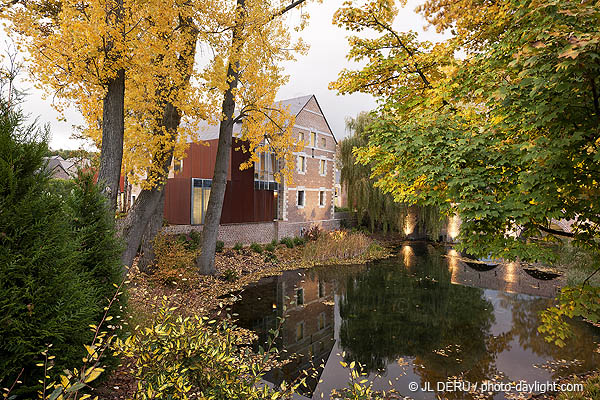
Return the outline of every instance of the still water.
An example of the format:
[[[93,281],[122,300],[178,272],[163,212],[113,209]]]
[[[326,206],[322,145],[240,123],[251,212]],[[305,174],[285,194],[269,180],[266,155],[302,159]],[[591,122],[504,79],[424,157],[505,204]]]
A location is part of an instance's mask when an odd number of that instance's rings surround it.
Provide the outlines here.
[[[504,266],[470,266],[459,260],[455,251],[434,247],[425,243],[411,243],[398,248],[396,257],[366,265],[326,267],[286,272],[280,276],[265,278],[244,290],[232,310],[237,315],[239,325],[258,332],[260,342],[266,342],[268,331],[277,325],[279,316],[285,317],[277,345],[291,361],[281,369],[270,372],[265,378],[275,384],[296,379],[302,370],[316,368],[303,394],[308,398],[328,398],[332,389],[345,387],[349,379],[348,370],[341,366],[340,361],[360,363],[376,390],[394,389],[402,395],[417,399],[454,398],[477,398],[479,394],[461,390],[485,381],[543,383],[555,381],[570,374],[586,372],[600,365],[600,331],[582,323],[574,324],[575,336],[563,349],[547,343],[537,329],[540,323],[539,312],[552,305],[561,280],[531,275],[515,264]],[[444,382],[464,381],[462,389],[450,389]],[[499,391],[486,398],[503,399],[512,396]],[[409,390],[416,383],[421,388],[430,387],[433,391]]]

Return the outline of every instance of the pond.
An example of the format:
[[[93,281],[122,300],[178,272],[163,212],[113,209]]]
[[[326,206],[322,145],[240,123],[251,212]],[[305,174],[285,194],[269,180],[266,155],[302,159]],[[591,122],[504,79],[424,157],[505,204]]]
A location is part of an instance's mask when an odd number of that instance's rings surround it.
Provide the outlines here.
[[[426,243],[409,243],[398,248],[395,257],[365,265],[333,266],[284,272],[281,276],[268,277],[246,288],[232,310],[241,326],[252,329],[260,336],[258,342],[266,342],[269,329],[277,326],[279,317],[285,317],[276,343],[290,361],[283,368],[269,372],[265,378],[274,384],[295,379],[304,370],[314,367],[314,372],[302,394],[307,398],[328,398],[332,389],[345,387],[349,380],[348,369],[342,368],[341,361],[360,363],[377,391],[393,388],[401,395],[416,399],[456,398],[479,398],[474,384],[489,380],[500,383],[525,381],[531,384],[544,384],[575,373],[587,372],[600,365],[600,331],[586,324],[574,323],[575,338],[561,348],[545,342],[543,335],[537,331],[540,321],[538,313],[553,304],[553,298],[559,290],[560,278],[537,277],[514,264],[477,268],[462,262],[454,250],[435,247]],[[488,398],[501,399],[512,396],[500,390],[495,390]],[[446,382],[464,382],[458,387],[451,387]],[[416,382],[419,390],[411,391]]]

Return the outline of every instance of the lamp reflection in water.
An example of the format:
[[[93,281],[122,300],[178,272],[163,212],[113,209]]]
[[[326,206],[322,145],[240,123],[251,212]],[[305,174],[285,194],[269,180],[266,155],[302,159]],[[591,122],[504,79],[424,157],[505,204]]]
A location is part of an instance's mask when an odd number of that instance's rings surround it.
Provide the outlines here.
[[[459,271],[459,263],[458,259],[459,255],[457,251],[451,248],[448,252],[448,257],[449,261],[448,263],[448,267],[451,272],[451,282],[453,283],[457,283],[457,275]]]
[[[517,263],[515,262],[510,262],[505,266],[505,270],[504,279],[506,283],[506,286],[505,291],[510,292],[514,292],[514,286],[516,285],[517,281],[517,275],[516,277],[517,269]]]
[[[402,248],[403,261],[405,265],[406,268],[411,268],[413,264],[414,254],[412,247],[408,246],[409,245],[404,245]]]

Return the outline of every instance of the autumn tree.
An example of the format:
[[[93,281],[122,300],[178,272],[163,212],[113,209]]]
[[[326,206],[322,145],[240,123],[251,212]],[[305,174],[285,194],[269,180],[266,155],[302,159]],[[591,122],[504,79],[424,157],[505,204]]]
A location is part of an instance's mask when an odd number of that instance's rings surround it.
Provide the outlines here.
[[[344,71],[332,86],[342,93],[363,92],[375,94],[382,102],[377,123],[373,126],[368,145],[356,149],[357,159],[370,164],[378,186],[402,202],[435,205],[449,214],[458,212],[463,220],[460,236],[461,246],[476,255],[537,260],[548,260],[553,256],[547,245],[561,235],[571,236],[574,243],[597,252],[600,245],[600,193],[598,186],[600,129],[598,42],[600,38],[596,23],[600,8],[594,1],[538,0],[506,0],[491,2],[482,0],[426,1],[420,10],[438,30],[453,33],[451,38],[436,45],[418,41],[416,34],[395,31],[392,26],[397,11],[393,1],[380,0],[355,8],[349,1],[336,13],[336,23],[352,31],[373,30],[380,34],[375,38],[351,37],[349,58],[367,61],[361,70]],[[597,302],[587,301],[599,293],[586,285],[568,297],[570,315],[585,315],[598,322]],[[572,233],[560,232],[550,228],[551,220],[574,220]]]
[[[281,61],[294,59],[290,49],[302,50],[301,42],[290,48],[290,32],[284,17],[286,13],[303,4],[306,0],[284,1],[271,1],[237,0],[230,30],[231,34],[222,45],[223,50],[215,59],[213,65],[219,69],[211,71],[214,77],[211,81],[220,90],[216,92],[222,101],[220,112],[216,121],[219,125],[219,139],[214,174],[203,230],[202,251],[197,260],[197,264],[202,274],[214,274],[215,250],[226,186],[231,151],[234,124],[243,122],[241,140],[249,143],[248,149],[251,153],[250,161],[243,168],[258,160],[258,154],[263,151],[271,151],[284,162],[285,168],[278,172],[277,179],[289,178],[293,160],[292,152],[298,150],[298,144],[293,141],[291,134],[293,119],[287,111],[275,108],[274,103],[277,91],[288,79],[282,73]],[[299,29],[305,24],[302,19]]]
[[[204,120],[217,125],[223,120],[223,126],[244,120],[242,137],[252,158],[244,167],[250,167],[260,151],[271,150],[282,159],[289,158],[296,145],[291,139],[292,122],[286,111],[273,109],[274,95],[287,78],[281,72],[280,61],[292,59],[294,51],[303,50],[303,44],[291,45],[288,26],[282,16],[305,1],[296,1],[291,4],[281,1],[266,2],[248,1],[241,3],[223,0],[188,3],[175,3],[170,7],[164,7],[164,2],[124,3],[125,12],[121,21],[124,41],[118,54],[126,71],[124,151],[124,169],[131,181],[140,183],[144,189],[125,220],[121,224],[121,233],[128,245],[121,259],[125,265],[130,265],[145,231],[157,231],[156,224],[148,224],[152,216],[160,212],[162,191],[173,155],[183,157],[188,141],[197,141],[198,132],[197,121]],[[110,144],[104,140],[105,121],[104,108],[100,101],[104,92],[102,69],[97,67],[108,63],[100,50],[103,43],[101,14],[103,4],[55,3],[41,0],[32,7],[14,7],[9,14],[32,58],[33,72],[51,93],[78,106],[87,121],[86,133],[101,149]],[[204,68],[193,68],[197,45],[210,48],[214,56],[208,59]],[[227,165],[231,143],[231,137],[221,147],[219,159]],[[211,209],[219,208],[218,222],[223,200],[215,197],[216,201]],[[217,174],[213,191],[218,195],[221,175]],[[300,28],[305,22],[304,13],[300,19]],[[216,169],[222,171],[220,160]]]

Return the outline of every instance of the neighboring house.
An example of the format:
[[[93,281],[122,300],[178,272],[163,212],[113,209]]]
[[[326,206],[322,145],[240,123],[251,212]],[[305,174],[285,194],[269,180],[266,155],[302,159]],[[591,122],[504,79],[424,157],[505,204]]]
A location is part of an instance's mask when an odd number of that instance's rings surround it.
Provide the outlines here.
[[[77,176],[78,170],[86,168],[90,166],[90,162],[86,159],[71,158],[64,160],[60,155],[58,155],[47,157],[45,159],[47,162],[47,168],[50,172],[53,179],[71,179]]]
[[[335,158],[337,141],[314,95],[310,95],[277,102],[277,106],[288,109],[295,118],[293,133],[296,140],[305,142],[305,147],[296,155],[296,164],[293,168],[293,182],[289,184],[275,182],[274,175],[281,161],[277,160],[269,153],[260,154],[260,160],[252,167],[240,172],[239,165],[249,159],[249,154],[234,150],[243,143],[235,137],[232,149],[222,214],[220,237],[227,243],[255,241],[266,242],[288,236],[297,236],[312,225],[318,224],[325,229],[339,228],[339,221],[334,219],[334,182]],[[218,141],[218,126],[208,126],[200,137],[205,143],[191,143],[184,160],[175,160],[166,185],[165,208],[164,216],[168,223],[180,226],[169,229],[174,232],[185,232],[192,229],[201,230],[210,194]],[[239,136],[241,123],[234,126],[234,136]]]

